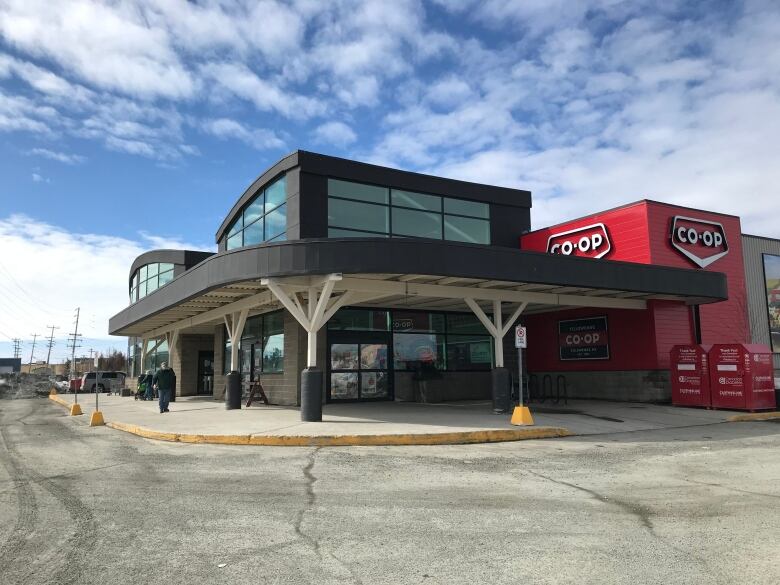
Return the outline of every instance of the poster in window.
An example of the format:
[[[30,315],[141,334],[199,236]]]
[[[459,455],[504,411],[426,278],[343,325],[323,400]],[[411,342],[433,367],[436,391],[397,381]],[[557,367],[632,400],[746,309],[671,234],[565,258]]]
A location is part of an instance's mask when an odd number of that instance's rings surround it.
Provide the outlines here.
[[[780,353],[780,256],[765,254],[763,256],[769,325],[770,338],[772,351],[775,353]]]
[[[559,344],[560,360],[565,361],[588,360],[605,360],[610,358],[608,328],[606,316],[559,321]]]

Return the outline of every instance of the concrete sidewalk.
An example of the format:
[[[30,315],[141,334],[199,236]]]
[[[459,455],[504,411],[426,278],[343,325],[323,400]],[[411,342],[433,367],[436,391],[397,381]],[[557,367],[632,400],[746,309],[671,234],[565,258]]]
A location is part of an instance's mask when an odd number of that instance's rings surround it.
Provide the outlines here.
[[[461,402],[430,404],[392,402],[382,403],[361,403],[326,405],[322,423],[301,422],[299,408],[263,405],[227,411],[222,403],[203,397],[178,397],[170,413],[160,414],[156,402],[135,401],[131,398],[100,395],[99,405],[108,426],[150,438],[170,441],[233,444],[279,445],[440,444],[490,442],[578,435],[589,435],[696,426],[725,422],[735,413],[731,412],[635,403],[571,400],[568,405],[531,404],[536,425],[531,427],[519,427],[509,424],[510,415],[494,415],[489,402]],[[94,395],[78,395],[86,419],[94,409]],[[72,405],[74,396],[70,394],[53,397],[64,406]]]

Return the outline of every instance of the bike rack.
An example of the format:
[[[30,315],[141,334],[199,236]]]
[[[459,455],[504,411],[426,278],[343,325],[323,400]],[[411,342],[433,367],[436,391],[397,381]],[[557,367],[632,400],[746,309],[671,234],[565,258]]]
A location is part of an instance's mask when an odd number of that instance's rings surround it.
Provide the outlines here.
[[[560,404],[561,392],[561,388],[563,389],[563,393],[564,405],[568,405],[568,396],[566,379],[564,375],[559,374],[556,379],[556,404]]]
[[[550,374],[545,374],[542,380],[542,389],[540,402],[544,403],[548,397],[552,402],[553,396],[553,387],[552,378]],[[549,387],[549,392],[547,391]]]

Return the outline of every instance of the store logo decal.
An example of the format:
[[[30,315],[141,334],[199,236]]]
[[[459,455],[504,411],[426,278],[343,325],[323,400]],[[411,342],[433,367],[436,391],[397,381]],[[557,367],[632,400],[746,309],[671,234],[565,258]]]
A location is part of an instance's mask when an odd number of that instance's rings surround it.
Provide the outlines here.
[[[677,251],[701,268],[705,268],[726,255],[729,250],[724,227],[720,223],[683,216],[674,216],[671,225],[671,244]]]
[[[551,235],[548,239],[547,249],[548,253],[590,258],[602,258],[611,251],[612,245],[606,227],[603,223],[599,223]]]

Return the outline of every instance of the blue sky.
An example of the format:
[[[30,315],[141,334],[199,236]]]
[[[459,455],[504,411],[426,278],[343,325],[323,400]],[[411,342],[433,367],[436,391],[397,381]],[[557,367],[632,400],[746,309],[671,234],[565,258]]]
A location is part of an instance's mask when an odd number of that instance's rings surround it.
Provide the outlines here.
[[[239,194],[264,169],[290,151],[301,148],[413,170],[533,190],[535,227],[646,197],[742,215],[745,231],[780,237],[776,206],[780,176],[780,7],[769,0],[726,2],[583,0],[442,0],[249,2],[162,0],[136,0],[123,2],[0,0],[0,274],[13,276],[0,282],[0,355],[8,355],[8,337],[26,339],[53,323],[67,333],[76,305],[86,310],[88,344],[123,347],[124,342],[106,338],[106,318],[126,305],[125,274],[134,255],[161,246],[211,248],[216,227]],[[103,281],[96,288],[88,273]]]

